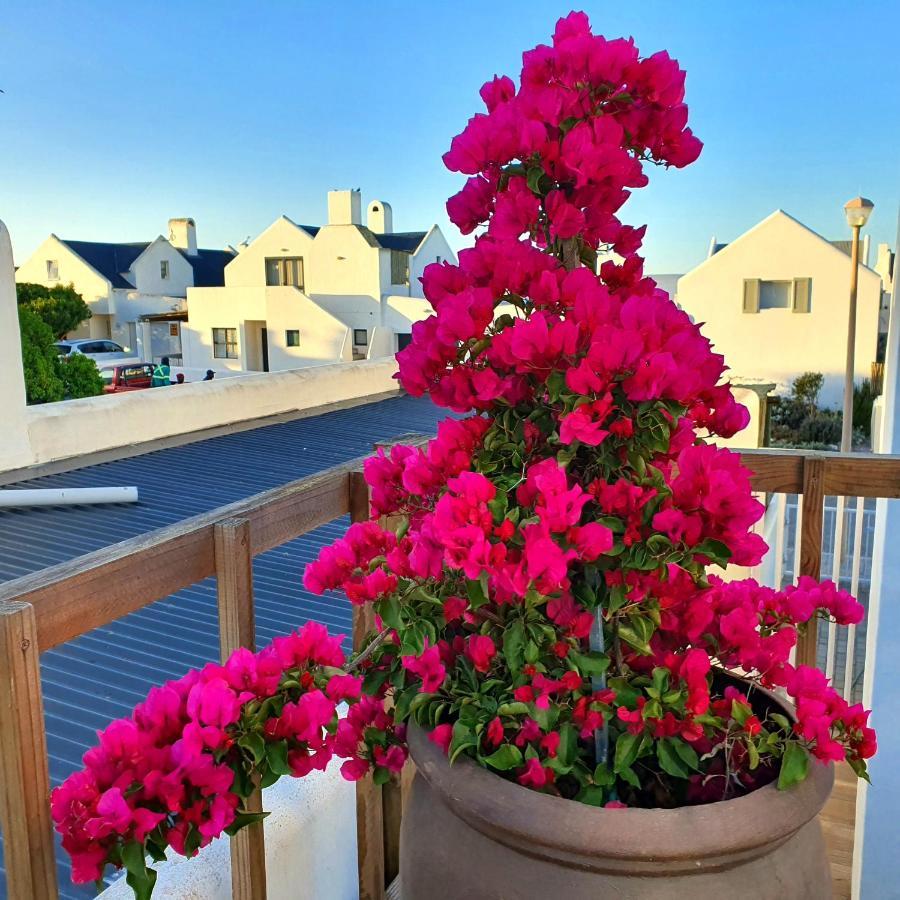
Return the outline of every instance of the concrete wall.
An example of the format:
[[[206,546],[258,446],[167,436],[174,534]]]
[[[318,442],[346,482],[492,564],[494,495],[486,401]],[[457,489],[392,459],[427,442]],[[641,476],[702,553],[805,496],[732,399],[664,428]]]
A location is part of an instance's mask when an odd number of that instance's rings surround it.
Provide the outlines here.
[[[349,326],[331,315],[318,304],[294,287],[258,287],[190,288],[188,298],[189,320],[182,329],[182,351],[185,366],[196,368],[239,371],[259,370],[261,366],[258,344],[260,327],[266,327],[269,351],[269,367],[272,372],[337,362],[343,358],[342,349]],[[239,332],[238,359],[213,358],[213,328],[234,328]],[[300,344],[296,347],[287,346],[287,329],[300,331]]]
[[[850,257],[786,214],[779,210],[685,275],[678,282],[678,302],[697,322],[705,322],[704,332],[724,356],[736,380],[745,377],[773,381],[786,388],[795,376],[806,371],[820,372],[826,377],[821,399],[824,405],[841,405],[849,302]],[[743,280],[749,278],[768,280],[812,279],[811,313],[795,313],[790,309],[766,309],[756,313],[743,313]],[[879,276],[870,269],[860,268],[855,363],[858,380],[867,377],[876,352],[881,285]]]
[[[271,813],[265,821],[267,892],[268,900],[358,900],[358,880],[355,807],[355,784],[343,780],[335,763],[325,772],[314,772],[302,779],[285,778],[263,792],[263,808]],[[231,900],[231,864],[228,838],[216,840],[191,860],[170,853],[170,859],[156,867],[159,873],[153,900]],[[132,900],[133,894],[123,878],[99,895],[102,900]]]
[[[0,461],[3,471],[188,433],[218,426],[397,391],[396,362],[391,358],[373,361],[348,362],[275,373],[249,375],[239,378],[218,378],[210,382],[195,382],[173,387],[24,407],[19,416],[4,403],[5,437],[0,450]],[[10,393],[15,393],[15,384],[0,383]]]

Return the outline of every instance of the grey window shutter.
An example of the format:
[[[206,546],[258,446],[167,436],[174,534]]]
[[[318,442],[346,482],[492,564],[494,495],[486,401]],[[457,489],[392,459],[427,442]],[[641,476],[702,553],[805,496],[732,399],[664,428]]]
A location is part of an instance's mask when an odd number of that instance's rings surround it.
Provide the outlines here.
[[[759,313],[760,282],[759,279],[744,279],[743,306],[743,313]]]
[[[796,278],[793,282],[793,303],[792,308],[794,313],[810,313],[811,309],[811,278]]]

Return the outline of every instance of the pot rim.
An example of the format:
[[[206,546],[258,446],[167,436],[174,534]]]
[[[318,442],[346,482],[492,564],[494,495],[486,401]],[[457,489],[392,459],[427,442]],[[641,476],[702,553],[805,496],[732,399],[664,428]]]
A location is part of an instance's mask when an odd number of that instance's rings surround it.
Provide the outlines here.
[[[751,851],[784,841],[818,815],[830,793],[834,778],[834,763],[824,765],[813,760],[806,780],[782,792],[773,782],[742,797],[706,804],[668,809],[605,809],[534,791],[496,775],[464,756],[452,764],[421,727],[410,721],[407,741],[418,772],[456,816],[488,837],[506,845],[558,855],[627,860],[692,861]]]

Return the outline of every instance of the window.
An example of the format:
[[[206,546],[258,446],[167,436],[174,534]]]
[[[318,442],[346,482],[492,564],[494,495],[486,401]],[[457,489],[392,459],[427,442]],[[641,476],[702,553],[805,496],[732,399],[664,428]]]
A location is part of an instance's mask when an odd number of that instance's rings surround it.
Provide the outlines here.
[[[170,274],[169,261],[167,260],[160,260],[160,275],[161,279],[168,279]]]
[[[777,280],[745,279],[743,286],[743,313],[758,313],[764,310],[783,309],[791,310],[795,313],[811,313],[812,278],[796,278],[789,280]]]
[[[175,338],[179,337],[179,325],[175,323],[169,323],[169,336]]]
[[[118,344],[114,342],[109,341],[105,341],[101,343],[103,349],[99,352],[114,353],[119,353],[124,352],[123,348]]]
[[[291,286],[296,287],[302,291],[305,287],[303,259],[299,257],[279,257],[275,258],[266,258],[265,263],[266,286]]]
[[[233,328],[212,328],[213,342],[214,358],[225,359],[235,359],[239,358],[237,346],[237,329]]]
[[[299,330],[286,330],[285,334],[286,336],[286,347],[300,347],[300,334]]]
[[[759,310],[774,309],[790,309],[792,304],[792,281],[760,281],[759,294]]]
[[[405,285],[409,283],[409,262],[410,254],[404,251],[391,250],[391,284]]]
[[[353,341],[354,345],[366,346],[368,342],[367,329],[354,329],[353,334]]]
[[[58,280],[59,276],[58,271],[58,261],[54,260],[47,260],[46,263],[47,280]]]

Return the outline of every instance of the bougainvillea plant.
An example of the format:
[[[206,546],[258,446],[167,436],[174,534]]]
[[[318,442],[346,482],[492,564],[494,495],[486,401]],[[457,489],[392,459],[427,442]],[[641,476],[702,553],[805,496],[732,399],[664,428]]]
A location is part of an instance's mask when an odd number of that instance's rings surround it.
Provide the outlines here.
[[[435,314],[413,326],[413,341],[399,356],[401,386],[454,411],[425,448],[394,446],[367,461],[373,519],[353,526],[306,570],[305,585],[316,594],[340,588],[353,604],[373,604],[378,628],[348,664],[337,639],[313,623],[255,655],[246,651],[152,691],[131,718],[113,723],[51,801],[76,882],[99,878],[107,864],[125,868],[138,895],[149,896],[156,875],[144,858],[161,859],[167,847],[186,855],[260,817],[243,809],[254,787],[323,768],[336,756],[346,778],[385,781],[405,764],[405,723],[414,719],[454,761],[461,755],[526,787],[601,807],[668,807],[734,798],[773,781],[786,789],[805,777],[810,760],[847,760],[861,776],[876,744],[865,709],[847,704],[818,670],[790,662],[799,635],[814,616],[857,624],[863,609],[845,590],[804,577],[784,591],[708,573],[710,566],[754,566],[767,549],[752,527],[764,512],[737,454],[708,442],[741,431],[749,419],[723,378],[724,362],[685,313],[643,273],[639,250],[645,229],[621,224],[616,214],[633,189],[647,183],[646,164],[682,167],[696,159],[702,146],[687,127],[683,72],[665,52],[642,58],[633,42],[593,36],[586,15],[576,12],[559,21],[551,44],[524,53],[520,85],[496,77],[480,91],[486,106],[453,141],[444,163],[470,177],[447,209],[464,234],[486,226],[456,264],[431,264],[422,280]],[[796,705],[796,722],[753,700],[756,687],[783,689]],[[727,681],[724,669],[741,673],[743,682]],[[598,266],[598,250],[617,256]]]

